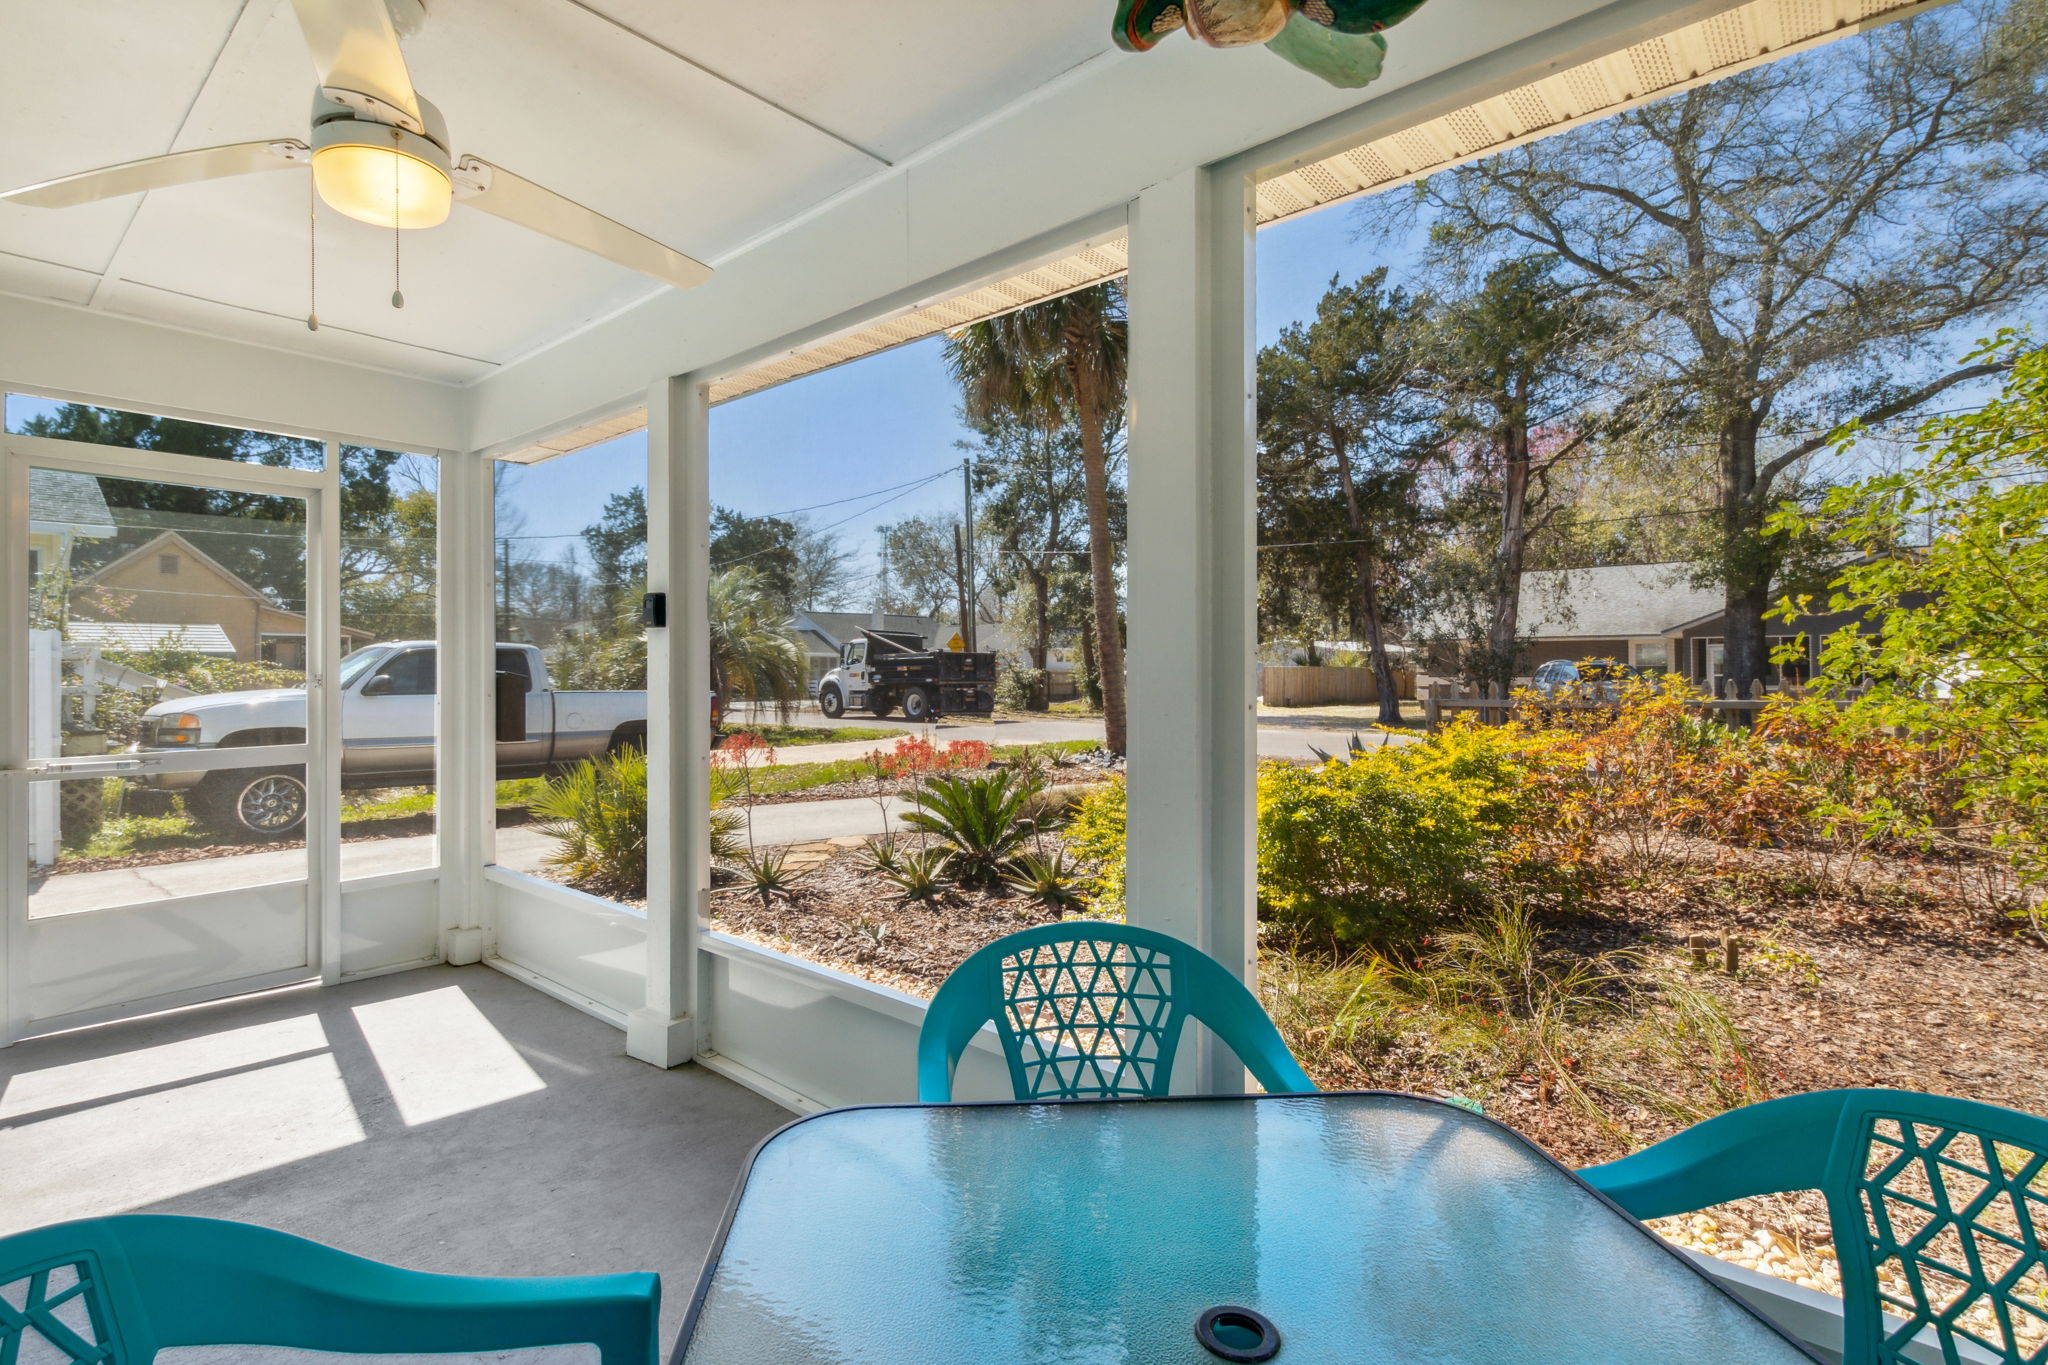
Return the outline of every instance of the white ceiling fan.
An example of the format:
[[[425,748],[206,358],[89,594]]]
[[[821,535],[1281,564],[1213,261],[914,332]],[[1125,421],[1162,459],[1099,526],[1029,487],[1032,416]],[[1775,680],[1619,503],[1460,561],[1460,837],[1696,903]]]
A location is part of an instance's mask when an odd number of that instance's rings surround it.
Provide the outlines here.
[[[442,224],[456,200],[682,289],[697,285],[711,274],[709,267],[629,227],[475,156],[452,157],[444,121],[436,107],[415,92],[403,59],[395,13],[411,32],[424,14],[422,0],[292,0],[318,75],[308,140],[281,138],[178,152],[91,170],[0,193],[0,201],[55,208],[184,184],[259,172],[311,167],[321,201],[351,218],[390,229],[424,229]]]

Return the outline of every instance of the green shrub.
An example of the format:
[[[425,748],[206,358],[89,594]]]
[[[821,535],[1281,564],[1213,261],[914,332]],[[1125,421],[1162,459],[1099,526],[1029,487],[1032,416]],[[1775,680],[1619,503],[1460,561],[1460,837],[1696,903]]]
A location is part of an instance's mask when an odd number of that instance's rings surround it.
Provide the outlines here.
[[[629,748],[612,755],[583,762],[558,777],[551,778],[531,808],[542,831],[561,841],[561,847],[545,861],[564,870],[574,884],[607,893],[637,897],[646,893],[648,759],[642,750]]]
[[[1122,919],[1125,907],[1126,831],[1126,784],[1122,776],[1093,788],[1077,803],[1065,833],[1066,850],[1094,868],[1083,884],[1087,908],[1093,915]]]
[[[1481,746],[1445,747],[1425,743],[1307,768],[1278,763],[1262,764],[1258,781],[1258,886],[1262,909],[1289,928],[1346,943],[1386,943],[1412,938],[1448,916],[1481,904],[1486,874],[1506,847],[1515,801],[1504,781],[1514,770],[1511,762]]]
[[[995,691],[996,705],[1006,711],[1023,711],[1041,708],[1048,677],[1046,670],[1027,668],[1006,668],[1000,671]]]
[[[528,805],[540,829],[563,844],[546,862],[563,869],[572,884],[603,894],[637,898],[645,895],[648,760],[644,750],[630,748],[583,762],[563,774],[544,779]],[[711,773],[710,851],[715,859],[741,861],[746,853],[740,841],[744,818],[741,812],[724,806],[740,790],[736,775],[714,768]]]

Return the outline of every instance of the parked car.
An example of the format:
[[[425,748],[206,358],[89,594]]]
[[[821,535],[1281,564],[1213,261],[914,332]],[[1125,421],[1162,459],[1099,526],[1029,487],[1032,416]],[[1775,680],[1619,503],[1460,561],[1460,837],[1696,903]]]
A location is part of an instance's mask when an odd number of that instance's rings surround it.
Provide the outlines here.
[[[339,674],[343,745],[340,780],[346,789],[425,785],[435,781],[436,644],[428,640],[371,645],[347,657]],[[500,644],[495,651],[500,704],[496,772],[501,779],[543,775],[588,757],[646,744],[647,698],[645,691],[560,691],[552,687],[540,649],[526,644]],[[306,740],[306,693],[295,688],[198,695],[158,704],[144,713],[137,751],[179,751],[295,743]],[[182,793],[188,813],[211,830],[240,837],[281,838],[298,830],[308,810],[303,768],[294,765],[151,775],[148,785]]]
[[[1546,699],[1618,701],[1626,685],[1648,676],[1635,666],[1611,659],[1590,659],[1585,661],[1551,660],[1539,666],[1532,677],[1532,689]]]

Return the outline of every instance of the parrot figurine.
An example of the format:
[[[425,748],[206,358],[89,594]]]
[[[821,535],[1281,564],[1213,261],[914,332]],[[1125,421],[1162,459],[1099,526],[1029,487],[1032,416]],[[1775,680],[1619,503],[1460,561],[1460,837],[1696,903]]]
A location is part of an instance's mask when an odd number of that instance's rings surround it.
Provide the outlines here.
[[[1229,47],[1264,44],[1278,56],[1340,88],[1361,88],[1380,76],[1387,46],[1381,31],[1413,14],[1426,0],[1119,0],[1112,29],[1116,43],[1127,51],[1145,52],[1179,28],[1211,46]]]

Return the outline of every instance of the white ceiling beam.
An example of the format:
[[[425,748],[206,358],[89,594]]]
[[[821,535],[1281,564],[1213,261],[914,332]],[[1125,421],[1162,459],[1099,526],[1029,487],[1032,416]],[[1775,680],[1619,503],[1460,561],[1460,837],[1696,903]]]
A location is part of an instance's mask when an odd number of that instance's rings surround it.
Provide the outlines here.
[[[290,434],[426,453],[462,449],[465,432],[464,392],[453,387],[205,335],[77,307],[0,295],[0,390],[110,406]]]

